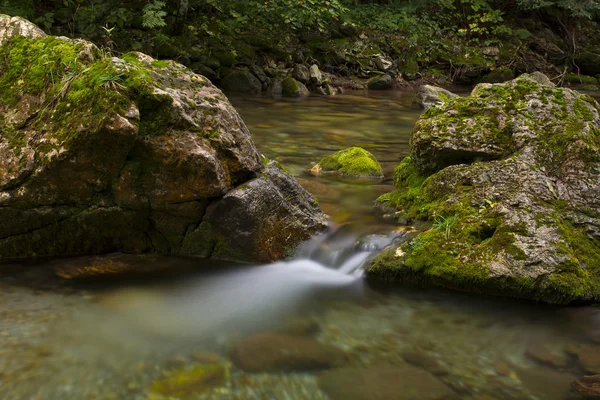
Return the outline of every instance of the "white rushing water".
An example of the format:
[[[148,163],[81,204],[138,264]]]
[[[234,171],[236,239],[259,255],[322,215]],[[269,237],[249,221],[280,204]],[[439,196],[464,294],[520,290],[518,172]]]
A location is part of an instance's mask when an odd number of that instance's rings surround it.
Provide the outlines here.
[[[106,338],[115,335],[122,339],[124,332],[131,331],[135,337],[144,336],[176,338],[180,340],[191,338],[212,337],[223,332],[242,331],[258,331],[275,325],[293,312],[322,295],[361,295],[363,288],[363,266],[370,256],[392,242],[393,236],[374,235],[360,239],[343,235],[334,234],[318,236],[304,245],[293,260],[252,267],[226,269],[216,274],[194,278],[184,284],[158,289],[128,289],[120,290],[103,299],[104,310],[102,336]]]

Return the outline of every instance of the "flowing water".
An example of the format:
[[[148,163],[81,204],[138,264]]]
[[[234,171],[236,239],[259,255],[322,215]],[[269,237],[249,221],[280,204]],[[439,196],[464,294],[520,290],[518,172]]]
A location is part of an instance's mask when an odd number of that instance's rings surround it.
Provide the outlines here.
[[[404,240],[407,228],[402,229],[387,222],[373,209],[373,200],[391,188],[391,172],[408,150],[409,135],[419,112],[411,108],[411,93],[394,92],[372,96],[361,94],[290,101],[253,98],[231,99],[248,125],[260,150],[268,157],[279,161],[314,195],[332,219],[332,230],[301,247],[295,260],[250,268],[176,257],[113,255],[0,266],[0,400],[131,399],[391,400],[396,399],[520,399],[561,400],[571,398],[570,381],[600,367],[600,314],[595,307],[559,308],[505,299],[474,296],[434,289],[389,286],[363,280],[361,265],[378,251],[393,242]],[[372,151],[383,165],[387,179],[381,182],[365,183],[311,177],[304,173],[315,162],[331,152],[356,144]],[[113,281],[70,281],[59,278],[67,269],[95,262],[122,263],[149,270],[144,279],[134,276]],[[342,362],[328,345],[345,352]],[[587,358],[577,361],[574,354],[583,355],[582,344]]]

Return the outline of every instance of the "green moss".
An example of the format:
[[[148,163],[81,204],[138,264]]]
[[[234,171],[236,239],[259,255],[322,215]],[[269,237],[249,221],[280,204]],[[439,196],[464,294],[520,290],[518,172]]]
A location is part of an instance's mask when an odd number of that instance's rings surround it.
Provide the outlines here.
[[[356,177],[379,178],[383,177],[383,171],[381,166],[376,159],[370,152],[358,147],[354,147],[339,151],[323,159],[317,164],[319,172],[328,173],[334,172],[346,176]]]
[[[582,75],[574,73],[569,73],[565,75],[565,81],[569,83],[580,84],[589,84],[594,85],[598,83],[598,80],[595,78],[590,76]]]
[[[152,66],[159,68],[166,68],[170,66],[170,61],[159,60],[155,60],[152,62]]]
[[[291,77],[288,77],[283,80],[282,85],[282,93],[286,96],[295,96],[299,93],[300,89],[298,83],[295,79]]]
[[[229,374],[226,368],[220,365],[204,365],[193,368],[177,371],[172,373],[165,378],[153,383],[151,387],[151,392],[156,395],[180,398],[181,399],[191,399],[201,393],[224,384]]]

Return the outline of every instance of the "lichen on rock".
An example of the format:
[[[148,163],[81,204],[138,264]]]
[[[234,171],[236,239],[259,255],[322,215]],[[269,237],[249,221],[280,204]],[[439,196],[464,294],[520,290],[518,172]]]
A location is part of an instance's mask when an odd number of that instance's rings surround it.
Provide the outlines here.
[[[411,141],[411,154],[395,171],[395,190],[379,199],[380,204],[393,209],[403,221],[428,220],[430,227],[399,248],[385,251],[373,263],[367,275],[397,281],[431,284],[467,291],[527,298],[553,303],[592,302],[600,299],[600,144],[600,106],[589,96],[564,88],[557,88],[542,74],[523,75],[505,84],[479,84],[469,97],[452,99],[441,105],[431,107],[416,124]]]
[[[2,16],[0,20],[0,72],[0,219],[7,222],[0,227],[0,258],[93,254],[120,251],[218,256],[200,246],[190,246],[189,236],[203,223],[206,213],[224,199],[226,195],[258,177],[268,175],[247,128],[225,96],[204,77],[175,62],[158,60],[134,51],[118,58],[105,55],[89,42],[49,36],[24,19]],[[311,198],[292,177],[282,178],[267,190],[257,189],[253,194],[255,198],[280,196],[267,214],[281,216],[280,209],[298,211],[285,219],[286,224],[268,235],[269,242],[262,245],[266,255],[225,250],[221,253],[241,261],[274,260],[285,256],[302,241],[325,227],[325,218],[316,205],[308,202],[289,204],[299,197]],[[246,208],[224,210],[220,217],[255,218],[257,223],[244,232],[250,235],[265,231],[262,221],[272,221],[252,214],[258,211]],[[224,242],[237,249],[232,230],[223,229]],[[214,217],[210,226],[218,227],[224,222]]]
[[[370,152],[359,147],[352,147],[347,149],[341,150],[319,161],[310,171],[313,175],[328,174],[333,174],[347,177],[362,178],[374,178],[379,179],[383,178],[383,171],[381,166],[374,156]]]

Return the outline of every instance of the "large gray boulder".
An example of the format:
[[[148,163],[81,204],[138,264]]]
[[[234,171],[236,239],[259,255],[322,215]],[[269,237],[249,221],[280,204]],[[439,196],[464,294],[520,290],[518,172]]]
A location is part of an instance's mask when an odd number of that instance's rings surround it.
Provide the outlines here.
[[[129,53],[119,58],[105,58],[91,43],[47,36],[24,19],[1,16],[0,23],[2,68],[0,78],[0,221],[0,259],[116,252],[153,252],[194,255],[253,262],[274,260],[285,256],[302,241],[324,228],[325,218],[311,196],[298,183],[272,164],[265,166],[243,121],[224,95],[205,78],[175,62],[155,60],[141,53]]]
[[[426,283],[467,291],[527,298],[554,303],[591,302],[600,300],[600,134],[600,106],[589,96],[564,88],[557,88],[542,74],[533,74],[502,84],[482,84],[477,86],[470,97],[452,99],[442,105],[430,108],[416,124],[411,143],[411,154],[395,171],[395,191],[382,197],[380,202],[396,211],[403,221],[423,220],[432,222],[431,229],[419,233],[413,240],[380,255],[367,274],[372,277],[379,277],[401,282]]]

